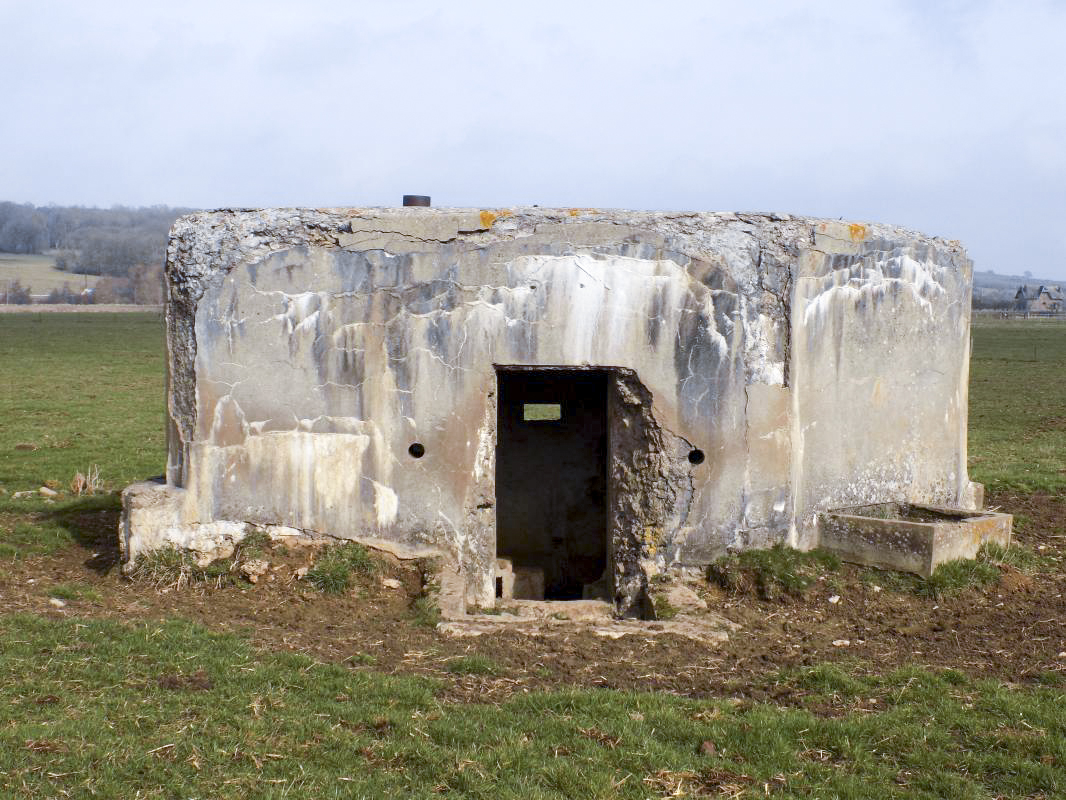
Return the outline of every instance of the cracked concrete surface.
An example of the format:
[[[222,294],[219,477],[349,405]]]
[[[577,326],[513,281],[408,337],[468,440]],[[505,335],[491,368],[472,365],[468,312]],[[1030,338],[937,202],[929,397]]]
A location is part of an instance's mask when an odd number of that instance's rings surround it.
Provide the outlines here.
[[[206,547],[211,535],[239,536],[223,522],[276,526],[438,552],[462,574],[464,602],[486,603],[493,593],[494,529],[495,366],[613,369],[616,398],[641,396],[634,415],[620,399],[613,419],[611,536],[619,610],[639,602],[650,572],[707,562],[730,548],[817,544],[817,514],[828,507],[890,501],[967,504],[974,495],[965,470],[970,265],[960,245],[896,228],[769,214],[629,212],[568,209],[439,210],[422,208],[228,211],[193,214],[176,222],[167,253],[168,465],[164,500],[126,505],[157,508],[151,522],[124,522],[124,551],[129,558],[168,541]],[[686,458],[694,448],[706,455],[697,465]]]

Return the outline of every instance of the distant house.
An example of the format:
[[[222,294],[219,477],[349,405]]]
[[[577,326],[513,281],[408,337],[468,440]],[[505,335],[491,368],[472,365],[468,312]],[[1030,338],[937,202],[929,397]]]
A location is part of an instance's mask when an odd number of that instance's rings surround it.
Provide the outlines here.
[[[1032,313],[1060,313],[1066,310],[1066,302],[1060,286],[1053,286],[1049,287],[1041,285],[1035,291],[1025,285],[1021,285],[1016,293],[1013,307],[1015,311],[1020,311]]]

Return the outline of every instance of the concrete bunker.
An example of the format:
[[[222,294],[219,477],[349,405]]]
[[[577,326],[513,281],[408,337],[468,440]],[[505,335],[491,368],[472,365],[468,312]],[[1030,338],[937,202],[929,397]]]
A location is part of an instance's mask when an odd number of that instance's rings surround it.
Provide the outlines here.
[[[493,604],[498,596],[607,597],[618,615],[646,616],[648,580],[659,573],[699,567],[732,550],[784,543],[804,549],[818,545],[828,509],[894,502],[975,509],[978,493],[965,472],[971,266],[959,244],[887,226],[768,214],[638,212],[531,208],[462,210],[406,208],[228,211],[192,214],[175,223],[167,254],[167,472],[164,484],[138,484],[126,491],[120,540],[127,562],[160,545],[189,548],[206,558],[257,528],[278,535],[355,539],[406,558],[434,554],[445,566],[446,612]]]

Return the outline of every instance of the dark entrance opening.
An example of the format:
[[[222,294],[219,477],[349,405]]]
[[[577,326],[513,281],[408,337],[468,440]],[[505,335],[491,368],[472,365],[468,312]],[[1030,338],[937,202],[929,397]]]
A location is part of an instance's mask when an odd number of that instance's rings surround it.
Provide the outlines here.
[[[508,580],[516,598],[539,599],[563,600],[607,595],[602,582],[607,566],[607,373],[603,371],[555,369],[502,369],[498,369],[498,412],[496,470],[497,558],[514,570],[497,583],[497,596],[505,595]]]

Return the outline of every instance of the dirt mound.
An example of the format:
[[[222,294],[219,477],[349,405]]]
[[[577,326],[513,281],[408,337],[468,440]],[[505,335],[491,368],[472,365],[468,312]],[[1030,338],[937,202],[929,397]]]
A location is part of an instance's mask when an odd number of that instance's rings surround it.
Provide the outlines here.
[[[705,585],[699,590],[710,611],[743,626],[724,643],[701,641],[653,629],[612,639],[581,625],[557,625],[533,634],[505,627],[473,637],[449,636],[428,624],[420,609],[421,577],[413,568],[386,562],[376,573],[356,576],[354,588],[336,596],[317,591],[299,574],[310,563],[307,552],[269,548],[261,557],[270,565],[254,586],[241,580],[220,589],[206,584],[178,591],[129,582],[119,575],[114,548],[116,512],[86,512],[76,518],[78,542],[54,554],[5,563],[0,579],[0,610],[127,619],[182,617],[199,621],[211,628],[247,634],[263,647],[291,649],[358,668],[433,675],[443,681],[445,694],[457,700],[492,700],[531,688],[589,686],[660,691],[696,696],[726,695],[788,703],[788,694],[767,698],[758,677],[785,668],[840,661],[876,672],[914,663],[1016,682],[1065,680],[1066,571],[1063,564],[1066,517],[1066,498],[1038,495],[997,494],[989,502],[1019,516],[1016,540],[1042,558],[1032,575],[1004,564],[997,583],[940,598],[915,594],[899,576],[844,564],[814,577],[800,590],[769,595]],[[459,658],[472,657],[492,667],[463,672]],[[195,688],[195,676],[171,676],[175,688]],[[63,607],[50,603],[57,587],[62,587]]]

